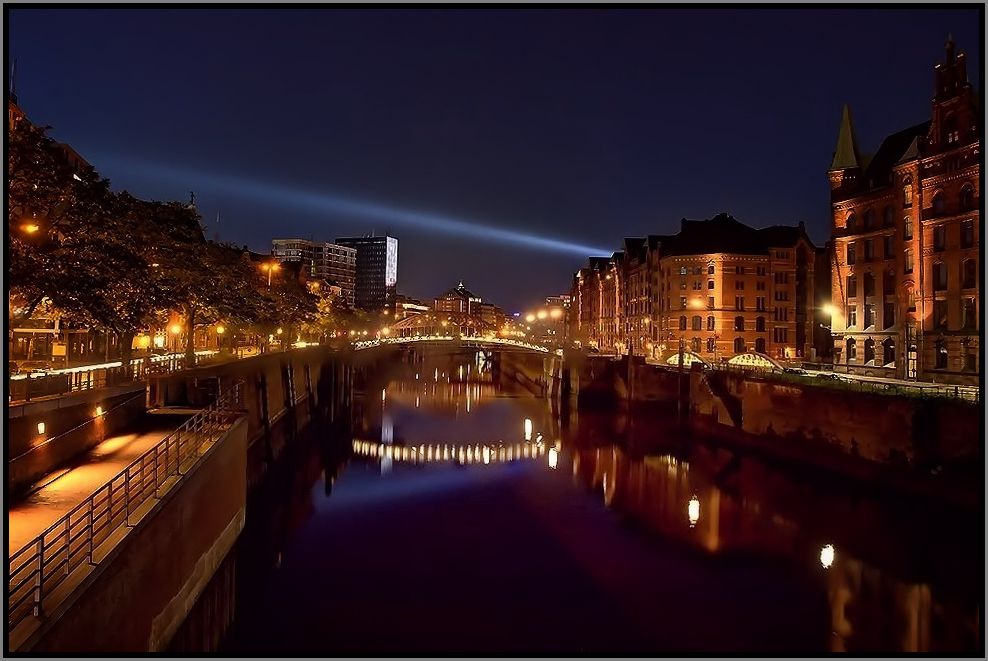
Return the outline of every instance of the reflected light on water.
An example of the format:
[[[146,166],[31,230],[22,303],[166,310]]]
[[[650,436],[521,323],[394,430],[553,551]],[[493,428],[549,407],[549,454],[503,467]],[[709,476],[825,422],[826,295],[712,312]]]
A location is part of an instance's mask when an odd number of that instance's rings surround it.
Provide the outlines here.
[[[820,553],[820,564],[826,569],[831,567],[835,559],[835,549],[832,544],[828,544],[823,546]]]
[[[558,464],[558,451],[554,448],[550,448],[548,452],[548,465],[550,469],[556,469]]]
[[[690,527],[695,527],[699,520],[700,516],[700,500],[694,495],[690,500],[688,504],[688,516]]]
[[[531,440],[532,436],[533,426],[531,419],[526,418],[524,421],[524,437],[526,441]]]

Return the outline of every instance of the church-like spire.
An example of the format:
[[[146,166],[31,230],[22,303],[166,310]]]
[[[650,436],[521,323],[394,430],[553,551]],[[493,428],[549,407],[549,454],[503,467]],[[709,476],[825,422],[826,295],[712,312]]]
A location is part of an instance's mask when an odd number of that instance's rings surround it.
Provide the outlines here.
[[[849,105],[845,104],[843,108],[842,118],[836,148],[831,166],[831,171],[859,168],[860,162]]]

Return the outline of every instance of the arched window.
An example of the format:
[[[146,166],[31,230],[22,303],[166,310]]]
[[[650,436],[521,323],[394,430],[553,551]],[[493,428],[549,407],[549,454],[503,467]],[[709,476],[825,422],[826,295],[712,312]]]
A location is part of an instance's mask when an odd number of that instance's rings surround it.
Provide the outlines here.
[[[883,214],[883,221],[885,227],[892,227],[894,224],[894,214],[893,210],[891,206],[885,206]]]
[[[853,338],[848,338],[846,342],[846,360],[849,362],[856,359],[856,340]]]
[[[960,195],[960,208],[963,210],[969,210],[974,208],[974,189],[970,184],[966,184],[962,189]]]
[[[701,350],[701,340],[698,336],[691,339],[691,351],[694,353],[699,353]]]
[[[734,330],[739,331],[744,331],[744,316],[736,316],[734,323]]]
[[[765,332],[765,318],[761,316],[756,318],[756,332]]]
[[[745,350],[745,342],[743,338],[739,337],[734,340],[734,351],[737,355],[737,353],[743,353]]]
[[[903,206],[909,208],[912,204],[913,194],[911,177],[906,177],[903,181],[902,191],[903,197]]]
[[[887,338],[882,342],[883,350],[883,365],[888,366],[895,363],[895,344],[893,338]]]
[[[765,353],[766,349],[766,344],[765,339],[760,337],[756,339],[755,346],[755,350],[760,353]]]
[[[856,215],[851,211],[846,218],[846,228],[848,232],[855,232],[857,229],[857,222]]]
[[[949,358],[946,341],[943,339],[938,339],[935,346],[935,369],[946,369],[948,364],[948,358]]]
[[[965,259],[962,267],[963,279],[963,288],[967,289],[977,287],[977,267],[975,259]]]
[[[869,230],[873,228],[874,224],[874,213],[872,209],[869,209],[865,211],[863,219],[863,227],[865,230]]]
[[[945,205],[945,197],[942,191],[937,191],[934,195],[932,199],[932,211],[934,215],[941,215],[944,213]]]
[[[714,353],[716,350],[716,340],[713,338],[708,338],[706,342],[707,353]]]
[[[697,315],[692,317],[692,331],[701,331],[703,322],[702,317]]]
[[[716,330],[715,327],[715,317],[713,316],[708,316],[707,319],[707,330],[712,331]]]
[[[687,330],[687,317],[682,315],[679,319],[679,330],[683,331]]]
[[[870,364],[874,361],[875,355],[875,343],[872,338],[868,338],[864,344],[864,354],[865,364]]]
[[[708,274],[714,274],[715,272],[715,265],[711,263],[712,264],[708,264]]]

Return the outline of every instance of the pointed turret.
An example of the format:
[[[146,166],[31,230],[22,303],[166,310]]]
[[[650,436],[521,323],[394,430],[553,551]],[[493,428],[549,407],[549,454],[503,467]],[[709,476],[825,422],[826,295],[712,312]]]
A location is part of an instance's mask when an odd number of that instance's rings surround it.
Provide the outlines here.
[[[849,106],[845,104],[843,108],[842,118],[836,148],[830,170],[843,170],[860,168],[860,161],[857,148],[855,135]]]

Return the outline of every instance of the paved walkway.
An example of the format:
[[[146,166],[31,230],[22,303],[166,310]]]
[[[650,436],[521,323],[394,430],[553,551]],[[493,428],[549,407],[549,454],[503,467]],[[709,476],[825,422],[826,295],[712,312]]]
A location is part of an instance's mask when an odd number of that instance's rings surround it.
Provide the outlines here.
[[[164,438],[180,424],[169,416],[170,420],[163,420],[153,429],[111,437],[97,446],[72,467],[60,469],[39,480],[40,487],[24,499],[10,506],[8,513],[8,555],[19,550],[125,468],[143,453]]]

